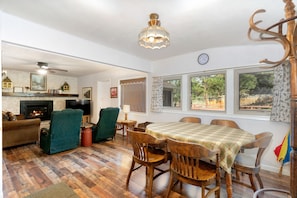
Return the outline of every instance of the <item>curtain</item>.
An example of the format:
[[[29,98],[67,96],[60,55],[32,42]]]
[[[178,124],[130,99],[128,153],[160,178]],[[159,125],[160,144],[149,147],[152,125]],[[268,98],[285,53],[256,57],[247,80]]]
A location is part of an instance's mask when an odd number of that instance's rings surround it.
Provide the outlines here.
[[[273,101],[271,114],[270,119],[271,121],[286,122],[290,123],[290,64],[288,60],[284,63],[274,68],[274,78],[273,97]]]
[[[136,112],[146,112],[146,78],[139,78],[135,79],[123,80],[120,81],[121,89],[121,106],[123,109],[123,105],[130,105],[130,110]]]
[[[163,103],[163,81],[162,77],[153,77],[152,88],[151,108],[151,111],[154,112],[160,112],[162,111]]]

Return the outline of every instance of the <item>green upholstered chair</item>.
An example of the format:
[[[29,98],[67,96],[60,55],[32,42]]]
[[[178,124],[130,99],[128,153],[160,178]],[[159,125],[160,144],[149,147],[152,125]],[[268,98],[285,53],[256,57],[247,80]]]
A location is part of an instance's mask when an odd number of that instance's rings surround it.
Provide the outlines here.
[[[83,111],[79,109],[67,109],[60,111],[53,111],[51,114],[50,128],[48,129],[45,128],[41,129],[40,140],[40,148],[42,148],[44,152],[48,154],[52,154],[76,148],[79,146],[80,138],[80,128],[82,119]]]
[[[93,126],[92,135],[92,140],[93,142],[97,142],[109,139],[110,138],[114,138],[116,131],[116,124],[119,112],[119,108],[115,107],[107,107],[109,108],[104,108],[100,110],[99,116],[99,120],[97,124]]]

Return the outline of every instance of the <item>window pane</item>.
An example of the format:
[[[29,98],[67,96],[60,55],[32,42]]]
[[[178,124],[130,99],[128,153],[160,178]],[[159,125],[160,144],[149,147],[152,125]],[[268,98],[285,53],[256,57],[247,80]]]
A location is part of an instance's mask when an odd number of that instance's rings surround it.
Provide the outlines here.
[[[171,79],[169,80],[164,80],[163,83],[163,106],[166,107],[175,107],[180,108],[181,106],[181,79]]]
[[[196,76],[191,77],[191,109],[194,110],[208,110],[221,111],[225,111],[225,76],[224,72],[219,74],[215,74]]]
[[[146,112],[146,79],[144,78],[139,78],[137,79],[122,80],[120,81],[121,89],[121,108],[123,108],[123,105],[130,105],[130,110],[136,112]]]
[[[257,72],[243,73],[239,74],[239,108],[240,110],[255,111],[271,111],[272,103],[272,98],[273,79],[274,79],[273,75],[273,71],[260,71],[262,72]]]

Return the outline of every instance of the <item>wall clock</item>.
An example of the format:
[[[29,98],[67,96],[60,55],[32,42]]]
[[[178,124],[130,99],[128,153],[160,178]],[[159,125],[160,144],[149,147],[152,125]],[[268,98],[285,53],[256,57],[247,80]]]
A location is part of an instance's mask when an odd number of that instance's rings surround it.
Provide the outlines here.
[[[209,59],[209,58],[208,54],[204,53],[203,53],[199,55],[197,60],[200,65],[204,65],[208,63]]]

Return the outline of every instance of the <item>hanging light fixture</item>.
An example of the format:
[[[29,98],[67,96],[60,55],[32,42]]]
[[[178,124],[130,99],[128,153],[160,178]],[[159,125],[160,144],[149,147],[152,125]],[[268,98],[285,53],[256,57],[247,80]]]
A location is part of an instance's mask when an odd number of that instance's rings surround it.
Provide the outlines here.
[[[158,49],[169,46],[170,42],[169,38],[169,34],[164,28],[160,26],[160,21],[158,20],[159,16],[159,15],[155,13],[151,13],[153,14],[150,14],[150,20],[148,23],[149,26],[148,27],[143,29],[139,34],[139,45],[145,48],[156,49]]]
[[[37,62],[37,64],[39,67],[37,71],[38,74],[45,75],[47,74],[48,64],[49,63],[41,62]]]

